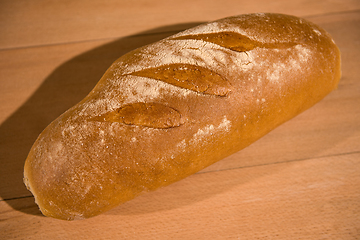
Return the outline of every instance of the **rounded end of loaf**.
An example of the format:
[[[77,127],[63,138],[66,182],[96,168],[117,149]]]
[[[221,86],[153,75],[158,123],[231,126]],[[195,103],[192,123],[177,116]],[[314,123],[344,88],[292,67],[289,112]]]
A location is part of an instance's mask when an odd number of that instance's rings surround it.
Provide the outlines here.
[[[63,220],[71,220],[84,219],[81,213],[70,213],[66,211],[66,207],[62,206],[56,206],[55,202],[58,197],[62,194],[61,190],[50,193],[46,190],[48,185],[55,190],[57,185],[57,181],[48,182],[44,176],[47,171],[46,167],[42,168],[38,161],[39,158],[35,159],[33,155],[34,155],[34,150],[31,150],[25,162],[24,169],[24,176],[23,180],[26,187],[33,195],[36,203],[44,216],[50,217]],[[33,149],[37,144],[37,140],[34,144]]]
[[[24,183],[29,191],[33,194],[36,203],[45,216],[68,221],[85,219],[96,216],[110,209],[119,204],[119,197],[110,198],[110,195],[116,191],[110,184],[103,187],[103,183],[106,179],[106,172],[97,168],[98,161],[93,161],[86,156],[86,152],[77,150],[73,142],[78,140],[62,136],[66,127],[57,119],[48,126],[39,136],[32,147],[24,165]],[[125,191],[123,195],[127,200],[131,198]],[[67,115],[68,112],[62,115]]]

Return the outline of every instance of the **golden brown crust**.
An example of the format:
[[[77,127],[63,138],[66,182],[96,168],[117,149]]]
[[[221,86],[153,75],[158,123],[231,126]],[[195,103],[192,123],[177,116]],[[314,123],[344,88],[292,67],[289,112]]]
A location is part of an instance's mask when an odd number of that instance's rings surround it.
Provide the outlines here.
[[[85,99],[62,115],[47,127],[34,144],[25,163],[24,180],[45,215],[57,218],[71,220],[95,216],[135,197],[141,193],[159,188],[184,178],[249,145],[282,123],[290,119],[319,101],[336,87],[340,78],[340,53],[330,36],[322,29],[302,19],[280,14],[248,14],[219,20],[190,29],[158,42],[135,50],[119,58],[107,71],[97,85]]]

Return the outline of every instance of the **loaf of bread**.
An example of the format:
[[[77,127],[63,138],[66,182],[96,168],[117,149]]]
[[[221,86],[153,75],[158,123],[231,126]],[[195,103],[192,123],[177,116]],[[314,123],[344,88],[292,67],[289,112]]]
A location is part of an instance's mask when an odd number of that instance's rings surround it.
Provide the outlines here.
[[[50,124],[40,135],[34,144],[26,160],[24,172],[24,181],[44,215],[56,218],[70,220],[88,218],[100,214],[145,192],[157,189],[180,180],[246,147],[276,127],[312,106],[337,87],[340,76],[340,52],[329,34],[319,27],[303,19],[282,14],[262,13],[235,16],[204,24],[127,53],[112,64],[89,95]]]

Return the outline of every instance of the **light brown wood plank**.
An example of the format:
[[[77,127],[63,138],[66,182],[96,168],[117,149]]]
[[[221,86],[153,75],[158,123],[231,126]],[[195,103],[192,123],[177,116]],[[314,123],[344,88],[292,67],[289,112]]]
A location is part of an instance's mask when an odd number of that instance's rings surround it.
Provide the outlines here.
[[[0,239],[344,239],[359,239],[360,233],[360,160],[360,83],[358,79],[360,59],[360,2],[356,0],[332,1],[281,0],[267,1],[256,0],[247,2],[234,0],[216,1],[157,1],[143,0],[134,2],[122,1],[73,0],[57,1],[42,0],[28,1],[21,0],[15,1],[5,0],[0,2],[0,141],[0,200],[0,216]],[[160,39],[168,35],[192,26],[196,23],[244,13],[268,11],[291,14],[305,17],[325,28],[334,38],[341,50],[343,63],[342,67],[343,75],[339,88],[314,107],[281,126],[251,146],[185,179],[165,188],[141,196],[93,219],[75,222],[66,222],[43,217],[22,182],[23,163],[34,140],[48,123],[85,96],[115,59],[128,51]]]
[[[43,217],[39,213],[32,198],[19,199],[0,203],[0,235],[5,239],[145,239],[287,239],[358,239],[360,231],[360,187],[360,153],[276,164],[219,171],[193,175],[168,187],[143,195],[104,214],[88,220],[69,222]]]
[[[116,41],[102,41],[8,50],[0,52],[1,66],[0,77],[9,81],[0,82],[0,120],[2,120],[0,128],[0,199],[9,199],[29,195],[22,181],[23,165],[32,144],[41,131],[54,119],[67,109],[82,99],[92,88],[115,59],[131,49],[156,41],[172,33],[154,34],[122,38]],[[360,84],[357,80],[359,75],[360,52],[356,40],[359,36],[360,12],[337,14],[313,18],[333,35],[342,52],[343,68],[343,76],[338,89],[312,108],[278,128],[257,142],[245,149],[203,170],[203,172],[274,163],[323,156],[360,151],[360,94]],[[191,23],[182,27],[190,27]]]
[[[290,1],[284,0],[263,1],[259,0],[248,1],[226,0],[217,0],[213,1],[201,0],[194,1],[190,0],[176,1],[156,0],[127,1],[109,0],[105,1],[93,0],[65,0],[61,1],[39,0],[30,1],[24,0],[1,0],[0,5],[0,49],[34,46],[101,39],[124,37],[138,32],[169,25],[181,23],[204,21],[210,21],[229,16],[254,12],[278,12],[301,16],[318,15],[334,12],[348,11],[360,9],[360,2],[356,0],[347,0],[337,1],[329,0],[319,1],[297,0]]]

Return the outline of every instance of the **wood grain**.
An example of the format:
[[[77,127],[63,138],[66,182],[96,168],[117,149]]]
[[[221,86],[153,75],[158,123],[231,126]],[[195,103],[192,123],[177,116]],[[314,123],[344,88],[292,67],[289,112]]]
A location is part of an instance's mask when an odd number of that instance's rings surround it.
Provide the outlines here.
[[[360,239],[360,115],[360,44],[360,2],[356,0],[332,1],[281,0],[240,2],[235,0],[215,1],[153,1],[143,0],[134,2],[109,0],[19,1],[0,1],[0,228],[0,239],[240,239]],[[184,180],[157,191],[145,194],[102,215],[85,221],[68,222],[42,217],[33,199],[22,182],[23,165],[29,149],[40,132],[56,117],[83,98],[94,86],[111,63],[126,52],[166,37],[202,22],[248,12],[278,12],[297,15],[319,24],[333,36],[342,53],[342,78],[338,89],[312,108],[276,129],[249,147],[223,160]]]
[[[3,35],[0,39],[0,49],[16,48],[30,46],[40,46],[54,44],[123,37],[167,25],[172,31],[175,24],[187,22],[209,21],[229,16],[254,12],[275,12],[292,14],[300,16],[316,15],[358,9],[360,8],[360,2],[356,0],[344,0],[338,1],[328,0],[318,1],[296,0],[291,1],[275,0],[268,2],[260,0],[241,2],[234,0],[217,0],[213,1],[201,0],[194,1],[190,0],[175,1],[159,0],[155,1],[149,0],[141,0],[136,2],[112,0],[103,1],[95,0],[64,0],[60,1],[42,0],[31,1],[23,0],[12,1],[8,0],[1,0],[0,5],[0,31]],[[179,31],[183,28],[174,28]]]
[[[313,159],[220,171],[193,175],[184,180],[173,185],[139,197],[97,217],[82,221],[68,222],[48,218],[41,216],[31,198],[13,200],[18,211],[15,211],[4,202],[0,202],[0,228],[6,230],[2,233],[5,238],[28,239],[74,239],[80,236],[85,239],[208,239],[355,239],[359,236],[360,206],[360,191],[358,187],[360,166],[360,153]]]

